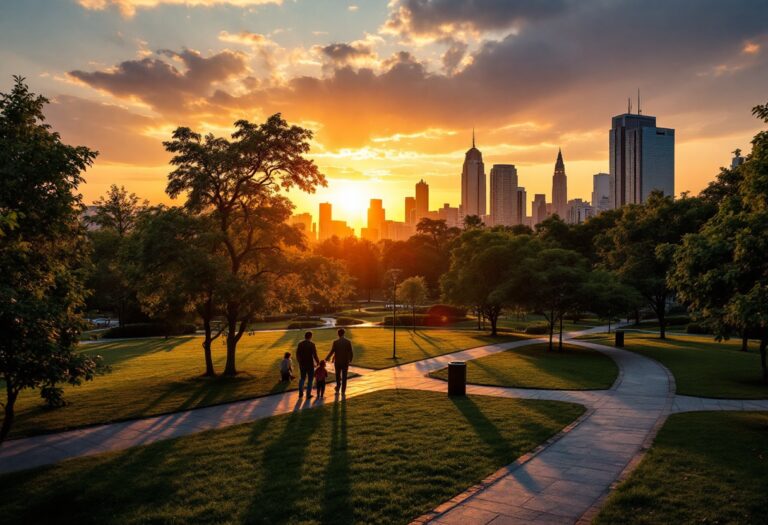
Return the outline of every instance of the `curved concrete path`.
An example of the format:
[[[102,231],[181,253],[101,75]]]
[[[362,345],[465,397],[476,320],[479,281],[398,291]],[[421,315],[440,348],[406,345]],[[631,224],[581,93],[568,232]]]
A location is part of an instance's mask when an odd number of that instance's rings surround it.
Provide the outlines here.
[[[587,333],[604,331],[605,326],[568,334],[569,342],[605,353],[615,360],[621,372],[611,389],[599,391],[542,390],[468,385],[467,393],[516,398],[557,400],[583,404],[588,410],[583,416],[533,453],[525,456],[416,521],[443,524],[572,523],[589,520],[613,485],[631,471],[669,413],[697,410],[768,410],[768,400],[722,400],[675,396],[673,377],[660,363],[636,353],[571,338]],[[323,400],[302,400],[293,392],[142,419],[8,441],[0,447],[0,473],[50,464],[70,458],[126,449],[135,446],[256,420],[335,401],[332,395]],[[445,391],[446,382],[426,376],[429,372],[443,368],[451,361],[475,359],[514,348],[542,342],[543,338],[518,341],[484,346],[377,371],[353,367],[360,376],[349,380],[347,398],[384,389],[398,388]]]

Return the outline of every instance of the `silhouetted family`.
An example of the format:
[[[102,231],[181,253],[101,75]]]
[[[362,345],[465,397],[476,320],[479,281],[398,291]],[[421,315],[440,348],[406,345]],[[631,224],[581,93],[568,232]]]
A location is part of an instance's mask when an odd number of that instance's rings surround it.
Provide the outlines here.
[[[324,397],[326,382],[328,375],[325,362],[333,362],[335,366],[336,382],[335,392],[344,394],[346,390],[348,370],[353,358],[352,344],[345,336],[345,330],[341,327],[338,331],[338,338],[333,341],[331,350],[323,361],[319,359],[316,347],[312,339],[313,335],[311,331],[306,332],[303,340],[297,345],[296,356],[299,367],[299,397],[304,397],[306,384],[306,397],[312,397],[313,380],[315,382],[318,397]],[[288,382],[294,379],[291,352],[286,352],[280,364],[281,381]]]

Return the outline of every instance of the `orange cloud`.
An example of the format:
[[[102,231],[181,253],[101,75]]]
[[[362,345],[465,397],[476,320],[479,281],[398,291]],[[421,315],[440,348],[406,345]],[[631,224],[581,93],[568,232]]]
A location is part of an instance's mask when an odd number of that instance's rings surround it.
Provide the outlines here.
[[[208,7],[218,5],[229,5],[239,7],[244,7],[269,4],[282,4],[282,0],[78,0],[79,5],[86,9],[93,10],[103,10],[111,6],[117,7],[121,14],[125,17],[132,17],[135,13],[137,9],[146,9],[158,7],[163,4],[172,5],[184,5],[194,7]]]

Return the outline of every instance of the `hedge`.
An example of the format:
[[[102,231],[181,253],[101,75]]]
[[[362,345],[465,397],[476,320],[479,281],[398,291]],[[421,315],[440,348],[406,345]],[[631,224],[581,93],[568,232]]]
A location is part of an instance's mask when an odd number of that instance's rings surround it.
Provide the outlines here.
[[[349,317],[340,316],[336,318],[336,326],[351,326],[356,325],[363,324],[365,321]]]
[[[322,321],[295,321],[290,323],[287,327],[287,329],[296,329],[311,328],[315,328],[325,326],[325,323]]]
[[[468,318],[455,318],[437,317],[425,314],[416,314],[415,316],[404,312],[397,315],[397,326],[414,326],[414,316],[415,318],[415,326],[428,326],[433,327],[446,326],[458,322],[466,320]],[[386,316],[382,324],[386,326],[392,326],[392,316]]]
[[[549,333],[549,324],[544,324],[538,323],[540,324],[533,324],[526,327],[524,331],[525,334],[534,335],[543,335]]]
[[[196,333],[196,327],[194,324],[186,323],[171,326],[157,323],[137,323],[125,325],[121,327],[113,327],[104,332],[102,338],[108,339],[123,338],[138,338],[143,337],[166,336],[188,335]]]

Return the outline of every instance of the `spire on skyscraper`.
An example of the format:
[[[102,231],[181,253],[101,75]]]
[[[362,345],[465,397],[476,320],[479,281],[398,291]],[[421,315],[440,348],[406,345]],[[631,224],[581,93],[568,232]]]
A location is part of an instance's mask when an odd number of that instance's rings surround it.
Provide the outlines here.
[[[475,148],[475,130],[473,126],[472,133],[472,148]]]
[[[564,163],[562,155],[561,148],[559,148],[555,169],[559,169],[564,170]]]

